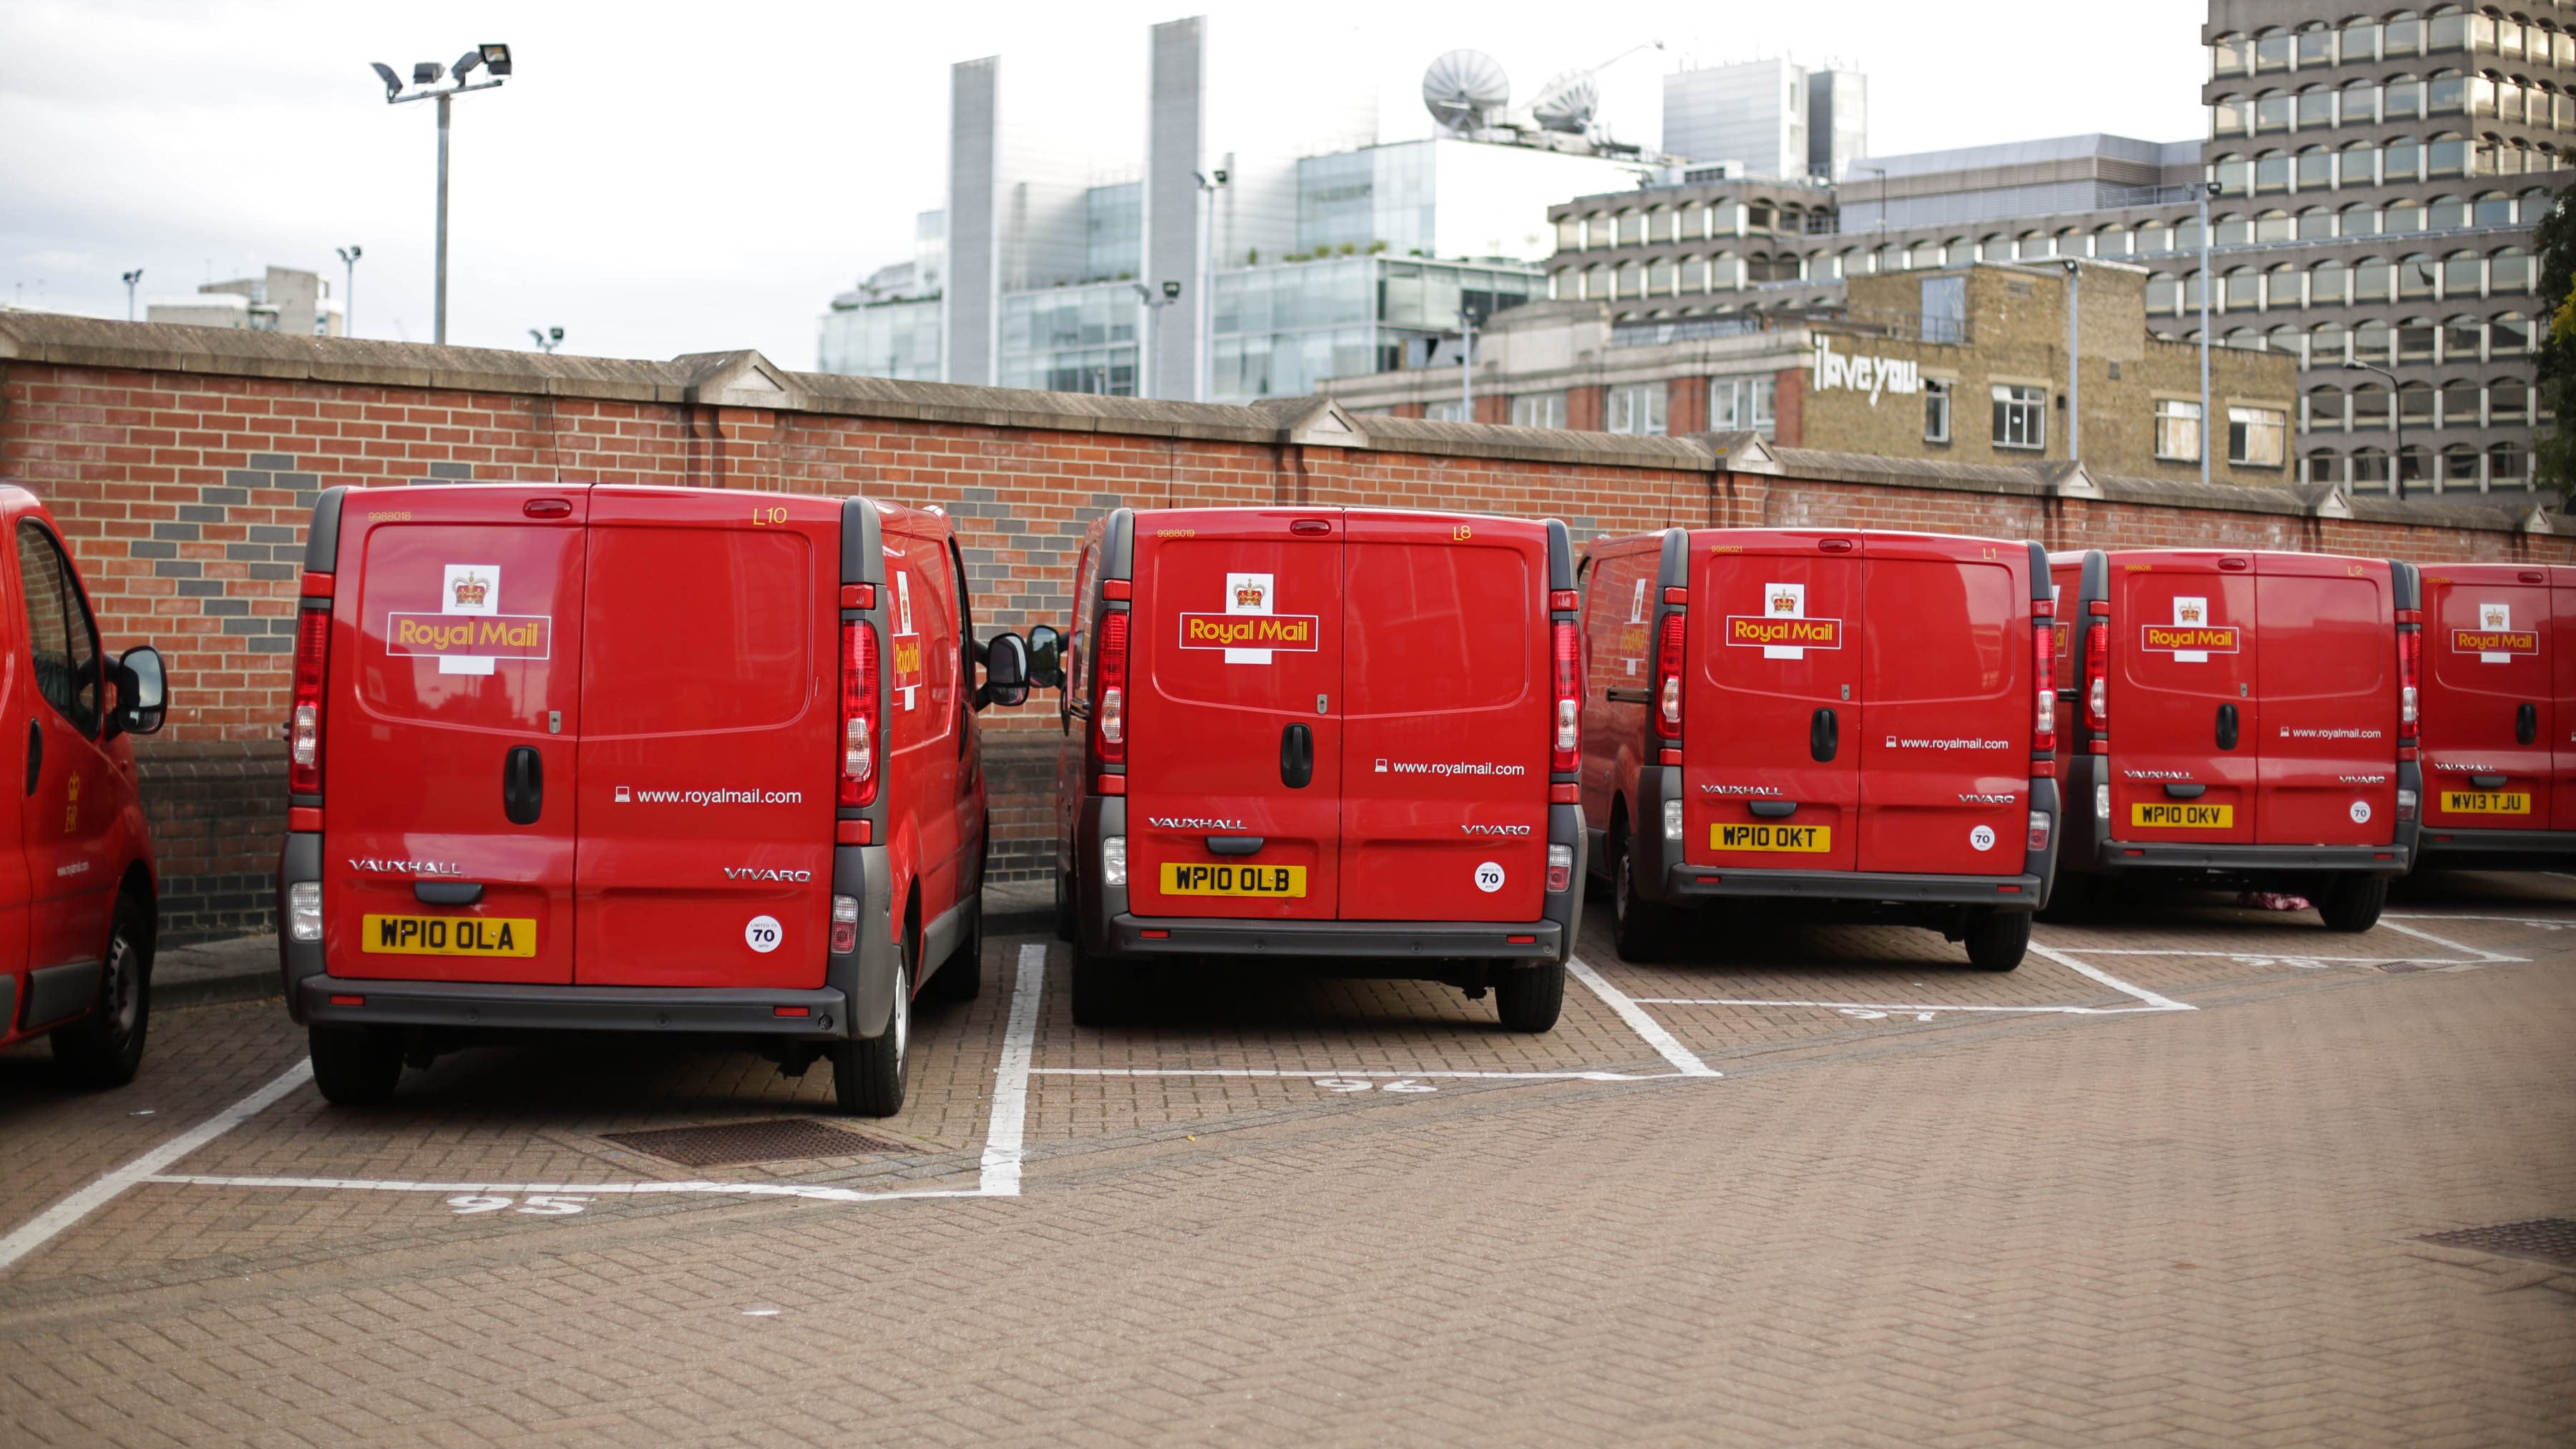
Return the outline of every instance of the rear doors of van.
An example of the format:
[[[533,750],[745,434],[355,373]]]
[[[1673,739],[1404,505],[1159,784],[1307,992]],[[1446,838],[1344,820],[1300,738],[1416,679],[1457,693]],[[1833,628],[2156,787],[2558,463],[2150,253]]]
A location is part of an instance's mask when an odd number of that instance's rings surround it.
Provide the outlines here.
[[[1127,769],[1130,909],[1142,916],[1349,920],[1533,921],[1543,911],[1547,788],[1547,565],[1543,525],[1369,510],[1223,510],[1159,512],[1137,523]]]
[[[2559,634],[2558,598],[2572,591],[2553,588],[2554,569],[2506,564],[2428,566],[2425,572],[2424,759],[2427,779],[2424,812],[2426,830],[2576,830],[2576,800],[2559,787],[2562,770],[2576,750],[2566,742],[2569,715],[2562,707],[2571,668],[2556,657],[2567,640]]]

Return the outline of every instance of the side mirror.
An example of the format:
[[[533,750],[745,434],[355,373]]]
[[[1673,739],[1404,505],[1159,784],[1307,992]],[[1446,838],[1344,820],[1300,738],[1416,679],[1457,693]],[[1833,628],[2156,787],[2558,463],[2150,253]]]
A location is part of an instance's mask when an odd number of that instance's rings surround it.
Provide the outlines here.
[[[1027,645],[1029,654],[1028,681],[1033,687],[1061,689],[1065,681],[1063,665],[1063,637],[1052,626],[1038,625],[1029,630]]]
[[[117,702],[108,722],[110,733],[152,734],[160,731],[166,718],[167,694],[165,669],[156,648],[143,644],[127,651],[116,665]]]
[[[1001,633],[985,643],[985,681],[976,692],[976,705],[980,709],[994,703],[1015,706],[1026,702],[1029,686],[1029,650],[1027,642],[1017,634]]]

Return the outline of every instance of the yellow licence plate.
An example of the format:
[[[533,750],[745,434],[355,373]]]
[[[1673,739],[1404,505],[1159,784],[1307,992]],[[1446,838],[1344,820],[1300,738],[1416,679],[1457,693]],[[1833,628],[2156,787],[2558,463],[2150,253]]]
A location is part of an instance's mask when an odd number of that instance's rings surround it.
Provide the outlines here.
[[[536,952],[536,920],[527,918],[447,917],[369,914],[362,916],[362,950],[369,953],[438,956],[501,957],[532,957]]]
[[[2531,809],[2530,797],[2526,792],[2444,791],[2442,797],[2442,809],[2448,813],[2528,815]]]
[[[2233,827],[2233,806],[2223,804],[2133,803],[2132,818],[2134,825],[2159,828],[2226,829]]]
[[[1721,824],[1711,826],[1711,848],[1716,850],[1806,853],[1825,853],[1831,849],[1830,827],[1819,825],[1779,825],[1763,823]]]
[[[1307,896],[1307,867],[1298,865],[1232,864],[1194,864],[1167,862],[1161,866],[1161,888],[1164,895],[1185,895],[1293,899]]]

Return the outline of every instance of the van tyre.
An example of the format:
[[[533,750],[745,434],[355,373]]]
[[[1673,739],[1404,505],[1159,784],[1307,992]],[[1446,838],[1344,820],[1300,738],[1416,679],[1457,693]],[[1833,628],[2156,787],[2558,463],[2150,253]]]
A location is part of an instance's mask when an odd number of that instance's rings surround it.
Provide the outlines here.
[[[56,1068],[73,1086],[108,1089],[130,1083],[139,1068],[149,1027],[151,936],[145,909],[133,895],[119,897],[96,998],[88,1015],[50,1034]]]
[[[316,1087],[327,1102],[344,1107],[381,1104],[393,1096],[403,1065],[401,1038],[383,1030],[315,1025],[308,1027],[309,1050]]]
[[[2386,902],[2390,879],[2374,876],[2345,878],[2334,883],[2320,895],[2318,906],[2325,925],[2335,931],[2353,933],[2369,931],[2378,921]]]
[[[1133,1010],[1133,966],[1089,951],[1078,941],[1072,946],[1070,971],[1072,1016],[1078,1025],[1097,1028],[1122,1024]]]
[[[1565,991],[1566,968],[1562,962],[1548,962],[1533,966],[1507,969],[1497,974],[1493,984],[1500,1023],[1505,1030],[1526,1033],[1542,1033],[1551,1030],[1559,1018]]]
[[[965,931],[952,955],[924,985],[923,994],[941,1002],[960,1003],[973,1000],[979,995],[983,942],[983,902],[980,890],[967,904],[969,916]]]
[[[916,935],[907,930],[896,966],[893,1000],[885,1029],[873,1039],[842,1039],[831,1044],[837,1110],[846,1115],[881,1117],[892,1116],[902,1108],[906,1091],[912,986],[912,965],[917,949]]]
[[[2002,911],[1987,909],[1971,920],[1964,935],[1969,960],[1977,969],[1998,972],[2012,971],[2021,964],[2027,952],[2032,932],[2032,915],[2025,911]]]
[[[1613,929],[1615,949],[1624,961],[1643,964],[1659,960],[1670,950],[1678,911],[1664,903],[1645,899],[1638,893],[1629,841],[1623,831],[1613,845]]]

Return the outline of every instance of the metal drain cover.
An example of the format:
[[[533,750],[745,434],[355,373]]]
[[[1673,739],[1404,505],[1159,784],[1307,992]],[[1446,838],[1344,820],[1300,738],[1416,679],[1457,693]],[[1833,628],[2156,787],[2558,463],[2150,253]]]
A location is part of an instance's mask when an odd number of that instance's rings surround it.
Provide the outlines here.
[[[2497,1225],[2456,1230],[2418,1236],[2419,1241],[2507,1256],[2533,1259],[2576,1268],[2576,1218],[2544,1218]]]
[[[703,1167],[783,1160],[799,1160],[885,1153],[909,1153],[915,1148],[811,1119],[777,1120],[655,1130],[602,1135],[602,1140],[686,1166]]]

